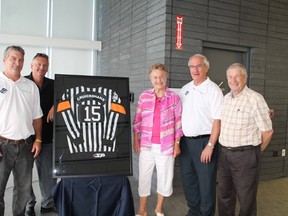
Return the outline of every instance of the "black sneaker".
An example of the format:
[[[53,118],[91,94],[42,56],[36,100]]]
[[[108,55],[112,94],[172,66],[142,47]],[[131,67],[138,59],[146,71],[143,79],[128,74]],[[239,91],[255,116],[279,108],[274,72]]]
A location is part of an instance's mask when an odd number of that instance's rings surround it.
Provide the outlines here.
[[[48,208],[44,208],[42,206],[40,212],[43,213],[57,212],[57,210],[55,206]]]
[[[28,208],[27,208],[25,212],[25,216],[36,216],[34,209],[34,207],[30,207]]]

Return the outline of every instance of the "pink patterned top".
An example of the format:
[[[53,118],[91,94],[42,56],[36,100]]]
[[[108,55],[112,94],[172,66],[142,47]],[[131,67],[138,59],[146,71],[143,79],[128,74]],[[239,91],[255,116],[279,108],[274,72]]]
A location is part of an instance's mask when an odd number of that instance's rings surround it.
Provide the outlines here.
[[[180,138],[183,134],[181,124],[181,117],[182,107],[180,98],[177,94],[173,92],[167,87],[165,94],[161,101],[160,129],[160,135],[161,153],[165,155],[172,155],[174,148],[174,143],[176,138]],[[153,88],[149,90],[145,90],[139,97],[137,108],[133,124],[133,133],[139,133],[139,141],[141,149],[145,149],[150,150],[151,148],[152,133],[154,113],[156,98]]]

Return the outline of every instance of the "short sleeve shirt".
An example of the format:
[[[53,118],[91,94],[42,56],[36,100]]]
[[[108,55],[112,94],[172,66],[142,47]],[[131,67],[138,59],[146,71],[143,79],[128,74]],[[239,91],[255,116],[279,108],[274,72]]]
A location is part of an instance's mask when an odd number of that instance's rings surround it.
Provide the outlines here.
[[[195,136],[207,134],[211,134],[213,123],[215,119],[220,119],[221,110],[221,106],[223,101],[223,94],[221,90],[216,83],[212,82],[208,77],[204,82],[197,86],[194,83],[194,81],[192,81],[187,84],[183,86],[180,92],[180,96],[182,101],[182,129],[185,136]]]
[[[34,128],[32,123],[34,119],[41,118],[43,114],[40,105],[40,100],[39,91],[35,83],[21,76],[16,82],[15,82],[8,78],[1,72],[0,75],[0,114],[0,136],[10,139],[18,140],[27,138],[31,135],[35,134]]]
[[[219,141],[223,146],[230,147],[234,147],[250,145],[259,145],[262,141],[262,131],[268,131],[272,129],[272,122],[269,116],[269,108],[262,95],[252,90],[245,86],[241,93],[236,96],[232,97],[231,92],[225,95],[223,104],[222,108],[221,119],[221,130],[220,134]]]

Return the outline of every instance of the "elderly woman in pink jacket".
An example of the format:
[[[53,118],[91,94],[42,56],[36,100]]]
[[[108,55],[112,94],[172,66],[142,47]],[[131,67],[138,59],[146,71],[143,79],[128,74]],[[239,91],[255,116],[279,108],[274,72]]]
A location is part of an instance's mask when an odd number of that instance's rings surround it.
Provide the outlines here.
[[[181,101],[178,95],[170,90],[166,85],[167,84],[168,72],[166,68],[163,64],[154,64],[150,69],[150,79],[154,89],[145,90],[139,97],[138,103],[133,125],[134,139],[133,149],[136,153],[140,153],[139,158],[139,185],[138,190],[140,198],[140,203],[138,212],[136,216],[147,216],[147,199],[151,192],[151,181],[154,168],[156,165],[157,177],[157,202],[155,212],[157,216],[164,216],[163,209],[163,205],[164,197],[170,197],[173,191],[172,183],[174,174],[174,163],[175,159],[180,153],[180,149],[179,144],[181,136],[183,135],[181,127],[181,116],[182,108]]]

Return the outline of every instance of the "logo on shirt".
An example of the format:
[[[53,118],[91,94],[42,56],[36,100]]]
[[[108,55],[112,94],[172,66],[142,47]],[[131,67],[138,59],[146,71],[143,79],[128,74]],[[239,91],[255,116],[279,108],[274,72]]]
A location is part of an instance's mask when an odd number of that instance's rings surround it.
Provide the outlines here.
[[[92,155],[94,156],[92,157],[97,158],[101,158],[106,156],[105,153],[96,153]]]
[[[5,93],[7,92],[7,89],[3,87],[0,91],[0,93],[4,94]]]

